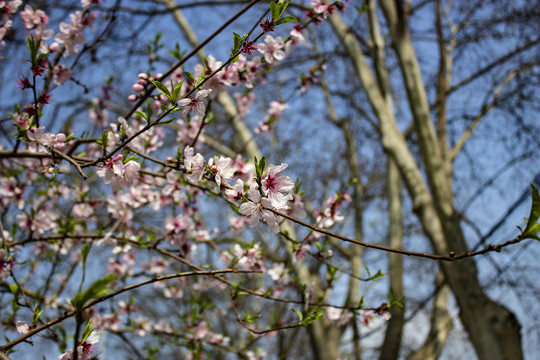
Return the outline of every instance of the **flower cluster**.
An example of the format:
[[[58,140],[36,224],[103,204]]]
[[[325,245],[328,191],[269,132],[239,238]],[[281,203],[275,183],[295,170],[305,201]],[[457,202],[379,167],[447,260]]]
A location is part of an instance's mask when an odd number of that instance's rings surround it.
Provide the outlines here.
[[[94,12],[89,12],[84,15],[82,11],[77,11],[74,13],[70,14],[71,23],[61,22],[59,26],[60,33],[56,35],[54,40],[58,43],[63,44],[65,48],[64,56],[78,52],[78,46],[84,44],[86,40],[83,34],[86,27],[93,28],[93,24],[97,18],[97,14]]]
[[[18,7],[22,4],[22,0],[14,0],[10,1],[0,0],[0,14],[1,18],[0,27],[0,48],[6,45],[3,39],[11,28],[13,24],[12,15],[17,12]],[[0,60],[2,57],[0,54]]]
[[[117,191],[125,187],[131,186],[138,177],[138,175],[140,168],[140,164],[134,160],[130,160],[125,163],[124,164],[122,155],[117,154],[105,161],[95,173],[100,177],[104,177],[105,184],[111,184],[112,191]]]
[[[239,208],[239,212],[247,217],[250,227],[256,226],[261,218],[266,223],[273,232],[279,232],[279,222],[282,218],[270,210],[276,210],[281,211],[289,209],[288,202],[293,199],[292,192],[294,188],[294,182],[287,176],[279,173],[289,166],[283,163],[280,165],[269,165],[267,171],[262,177],[261,181],[262,187],[258,189],[255,184],[251,184],[248,194],[249,200],[243,203]]]
[[[64,149],[65,145],[66,136],[62,133],[58,134],[44,133],[44,126],[37,128],[33,127],[27,130],[26,134],[30,141],[28,147],[32,151],[45,152],[46,148],[50,148],[55,149],[60,151]]]
[[[259,134],[263,134],[271,132],[274,130],[275,123],[281,118],[283,111],[287,109],[289,106],[281,101],[272,101],[269,108],[264,121],[260,122],[257,127],[254,131]]]

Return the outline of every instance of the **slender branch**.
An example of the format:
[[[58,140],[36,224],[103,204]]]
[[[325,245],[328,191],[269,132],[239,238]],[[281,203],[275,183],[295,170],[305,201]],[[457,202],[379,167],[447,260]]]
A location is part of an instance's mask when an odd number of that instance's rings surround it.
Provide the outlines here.
[[[295,324],[286,325],[268,329],[262,330],[258,330],[250,327],[240,318],[236,308],[232,306],[233,311],[235,315],[237,322],[243,327],[253,333],[259,335],[268,333],[276,331],[294,328],[301,327],[299,326],[305,325],[301,322],[299,322]]]
[[[97,304],[114,297],[120,294],[148,284],[176,278],[201,275],[209,275],[209,276],[228,273],[261,273],[261,271],[228,269],[221,270],[197,271],[186,272],[155,277],[151,279],[127,286],[87,302],[82,308],[81,310],[85,310]],[[72,310],[40,326],[30,330],[30,331],[16,339],[0,347],[0,353],[10,349],[14,346],[30,337],[63,321],[68,318],[77,314],[77,310]]]
[[[82,178],[86,180],[87,178],[87,176],[83,171],[79,164],[71,157],[53,148],[49,148],[52,152],[54,154],[61,157],[73,165],[77,170]]]
[[[506,86],[519,72],[523,71],[523,67],[522,69],[510,71],[502,82],[497,88],[493,96],[491,101],[483,106],[479,114],[478,114],[473,118],[472,122],[459,139],[453,148],[451,149],[449,158],[451,162],[455,159],[480,122],[495,106],[503,91]]]
[[[288,214],[269,208],[264,208],[270,211],[277,215],[285,218],[300,225],[323,234],[329,236],[368,248],[410,256],[426,258],[434,260],[451,261],[484,254],[493,251],[500,252],[502,248],[518,243],[526,239],[526,238],[521,235],[516,236],[515,238],[498,245],[491,244],[481,250],[473,252],[469,251],[465,253],[457,255],[452,251],[447,255],[443,255],[431,254],[409,251],[387,247],[379,245],[367,243],[336,234],[324,229],[312,225],[290,216]]]

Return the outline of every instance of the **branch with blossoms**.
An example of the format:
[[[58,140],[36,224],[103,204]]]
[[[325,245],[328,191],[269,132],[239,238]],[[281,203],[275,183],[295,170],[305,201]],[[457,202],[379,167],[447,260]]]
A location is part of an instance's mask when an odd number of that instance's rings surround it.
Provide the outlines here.
[[[70,125],[68,120],[60,133],[52,130],[63,112],[49,112],[61,90],[70,83],[81,91],[94,90],[77,75],[83,70],[85,59],[98,53],[114,26],[116,6],[106,13],[107,19],[96,13],[100,0],[84,0],[55,33],[44,11],[27,5],[19,14],[28,37],[29,67],[32,76],[19,78],[19,85],[29,102],[16,107],[10,116],[16,134],[8,149],[0,148],[0,228],[2,244],[0,251],[0,278],[4,296],[12,306],[1,326],[23,335],[1,347],[0,351],[8,350],[49,328],[65,359],[89,359],[102,331],[129,331],[138,336],[163,333],[184,335],[187,355],[196,357],[205,345],[223,345],[227,337],[246,357],[254,343],[229,337],[228,326],[209,319],[209,311],[224,311],[216,318],[238,323],[252,333],[268,333],[305,326],[317,326],[317,320],[343,327],[359,318],[367,325],[372,315],[386,316],[385,304],[371,309],[360,303],[333,304],[330,297],[337,270],[359,280],[359,276],[331,264],[332,248],[319,241],[324,235],[366,247],[441,260],[455,260],[481,253],[440,256],[404,251],[361,242],[329,232],[334,225],[344,220],[338,209],[348,199],[346,194],[338,194],[326,202],[312,224],[299,220],[306,216],[300,188],[286,173],[287,163],[266,164],[266,158],[257,154],[254,163],[241,156],[235,145],[225,145],[226,136],[205,133],[228,131],[220,115],[219,96],[235,88],[237,118],[245,119],[255,99],[255,91],[288,55],[306,41],[302,32],[306,26],[323,21],[342,6],[313,0],[303,25],[296,25],[285,37],[278,33],[297,20],[287,13],[288,1],[271,2],[244,36],[233,32],[231,53],[220,61],[210,55],[187,72],[187,61],[250,9],[259,1],[250,1],[205,40],[186,53],[177,48],[168,52],[177,60],[162,70],[158,57],[161,35],[150,41],[147,70],[132,76],[130,94],[117,94],[113,77],[106,78],[97,97],[83,103],[90,109],[86,121]],[[257,318],[238,315],[241,295],[250,295],[241,306],[253,308],[253,302],[281,303],[283,308],[302,307],[298,322],[280,316],[275,321],[262,318],[255,326],[247,325]],[[275,131],[291,103],[271,99],[253,133],[262,135]],[[330,280],[313,285],[290,274],[301,268],[306,253],[327,267]],[[246,228],[259,229],[259,222],[264,222],[272,232],[290,240],[285,249],[270,249],[276,237],[242,235]],[[161,299],[163,308],[173,303],[176,318],[157,319],[161,305],[148,316],[133,314],[145,311],[139,304]],[[0,2],[3,30],[16,15],[22,1]],[[315,82],[326,67],[321,61],[301,78],[300,92]],[[290,220],[310,232],[299,242],[286,229]],[[214,210],[215,204],[230,206],[234,218],[220,219],[224,212]],[[58,325],[72,316],[76,322],[73,333]],[[522,240],[526,236],[485,250],[496,251]],[[94,27],[103,26],[91,42],[85,39]],[[83,287],[85,276],[99,277],[88,287]],[[128,339],[136,355],[139,340]],[[43,287],[37,280],[41,272],[47,272]],[[125,109],[114,102],[119,98],[126,101]],[[110,113],[124,116],[110,122]],[[231,298],[214,295],[230,291]],[[325,275],[313,271],[316,280]],[[205,144],[218,153],[206,152]],[[74,59],[68,68],[65,59]],[[374,280],[378,274],[362,280]]]
[[[17,344],[42,331],[71,317],[84,310],[86,310],[102,302],[125,292],[153,283],[181,277],[196,276],[215,275],[229,273],[260,273],[260,271],[228,269],[224,269],[222,270],[198,271],[181,273],[162,276],[154,278],[131,285],[122,288],[108,293],[97,298],[93,299],[82,305],[80,309],[77,309],[67,312],[61,316],[42,325],[33,329],[30,329],[24,334],[18,338],[4,345],[0,346],[0,353],[10,349]]]

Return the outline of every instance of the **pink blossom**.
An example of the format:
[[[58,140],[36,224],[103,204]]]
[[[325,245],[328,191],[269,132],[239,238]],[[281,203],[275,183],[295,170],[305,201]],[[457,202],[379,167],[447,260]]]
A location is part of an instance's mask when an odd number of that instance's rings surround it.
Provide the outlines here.
[[[194,155],[194,150],[191,146],[186,146],[183,153],[184,157],[184,165],[188,173],[186,177],[190,182],[196,183],[201,180],[205,172],[205,164],[204,159],[202,155],[198,153]]]
[[[208,335],[209,331],[208,331],[206,322],[202,321],[195,326],[191,329],[193,333],[193,338],[196,340],[201,340],[205,338]]]
[[[177,141],[191,146],[196,138],[197,140],[194,146],[199,147],[203,142],[203,135],[205,131],[205,127],[202,122],[200,117],[194,114],[190,119],[188,124],[180,119],[177,121],[178,125],[177,137]]]
[[[72,209],[73,215],[75,217],[80,219],[84,219],[88,220],[88,218],[94,214],[94,210],[89,204],[85,203],[78,203],[80,204],[75,204]]]
[[[6,252],[4,249],[0,249],[0,281],[4,283],[9,276],[12,268],[15,262],[14,263],[13,259],[8,257]]]
[[[186,117],[188,113],[192,110],[194,114],[203,117],[205,114],[206,109],[205,108],[205,100],[212,91],[212,89],[208,89],[206,90],[202,90],[198,91],[194,98],[185,98],[178,101],[178,105],[183,107],[181,114],[184,117]]]
[[[310,3],[311,6],[315,12],[315,13],[320,14],[329,12],[328,11],[328,5],[323,1],[325,0],[311,0]]]
[[[265,267],[264,263],[264,259],[259,244],[256,244],[249,248],[245,250],[241,248],[237,243],[233,247],[233,254],[237,260],[237,264],[241,267],[248,270],[263,271]]]
[[[99,340],[100,336],[99,332],[94,331],[89,335],[87,339],[80,343],[80,344],[77,348],[77,354],[79,360],[91,360],[93,357],[92,353],[95,351],[94,346]],[[58,360],[73,360],[73,348],[58,357]]]
[[[178,247],[181,255],[184,257],[188,257],[195,251],[196,247],[194,244],[190,246],[189,241],[193,237],[192,231],[194,230],[195,226],[191,218],[180,213],[177,217],[167,216],[164,225],[165,233],[165,238],[173,245]]]
[[[237,110],[238,114],[240,117],[244,117],[249,113],[250,109],[250,107],[253,103],[256,97],[255,93],[251,92],[246,95],[243,95],[239,93],[235,93],[234,96],[236,100],[237,104]]]
[[[219,157],[215,156],[209,160],[208,165],[214,175],[217,185],[220,187],[222,182],[227,183],[227,179],[228,179],[234,175],[235,170],[231,163],[232,159],[227,157],[219,156]]]
[[[277,120],[281,118],[283,111],[289,108],[289,106],[281,101],[273,101],[270,103],[270,107],[268,110],[266,117],[268,119],[272,119]]]
[[[288,205],[289,208],[288,213],[291,216],[298,219],[302,219],[306,217],[307,216],[306,212],[304,208],[304,203],[300,196],[296,194],[292,194],[292,200],[289,200]]]
[[[269,199],[265,197],[261,199],[260,195],[259,190],[252,186],[249,191],[249,198],[250,200],[240,205],[239,212],[244,215],[247,216],[250,227],[255,227],[258,223],[261,217],[267,224],[273,232],[277,233],[279,230],[278,220],[275,215],[275,214],[265,208],[272,208],[272,206]]]
[[[46,209],[41,208],[35,211],[32,216],[28,215],[24,213],[21,213],[16,216],[20,228],[26,229],[31,232],[34,236],[38,237],[42,235],[47,231],[56,229],[57,225],[56,221],[58,217],[53,213]]]
[[[258,51],[263,54],[265,59],[268,64],[273,64],[283,59],[285,55],[284,49],[285,45],[283,40],[280,36],[274,39],[271,35],[267,35],[264,40],[264,44],[262,44],[258,47]]]
[[[301,43],[305,43],[306,40],[301,32],[301,27],[296,27],[296,25],[290,33],[291,39],[287,44],[288,45],[295,45]]]
[[[209,90],[213,89],[213,91],[209,94],[210,98],[214,98],[221,91],[226,90],[226,85],[224,81],[226,74],[224,70],[220,70],[220,71],[206,81],[201,87],[201,89]],[[208,76],[222,66],[222,62],[217,60],[210,54],[205,61],[205,65],[200,64],[196,64],[193,75],[196,80],[203,72]]]
[[[237,179],[237,180],[233,189],[229,189],[225,190],[226,195],[231,199],[234,200],[239,200],[241,199],[243,195],[244,185],[243,181],[241,179]]]
[[[125,187],[131,186],[136,179],[138,179],[138,173],[140,169],[140,164],[135,161],[131,160],[124,164],[122,155],[116,155],[111,158],[106,160],[96,172],[99,177],[104,177],[105,184],[111,184],[112,191],[117,191]]]
[[[283,280],[284,277],[288,277],[285,270],[285,264],[283,263],[277,263],[270,269],[266,272],[269,274],[273,281],[277,281],[281,279]]]
[[[293,199],[290,193],[294,188],[294,182],[287,176],[280,174],[279,173],[287,168],[287,164],[283,163],[278,166],[269,164],[267,174],[262,178],[263,191],[270,201],[273,208],[278,209],[287,209],[288,207],[287,202]]]
[[[266,357],[266,352],[264,351],[257,351],[257,353],[256,353],[252,351],[248,351],[247,350],[246,355],[247,360],[264,360]]]
[[[13,0],[6,3],[6,1],[0,1],[0,6],[4,7],[3,8],[2,11],[3,13],[12,14],[16,12],[18,8],[22,3],[22,0]]]
[[[30,326],[24,321],[16,321],[16,328],[19,333],[24,335],[30,331]]]
[[[327,318],[332,321],[336,321],[337,320],[341,317],[342,311],[342,309],[340,309],[332,307],[328,307],[325,309],[325,313],[326,317]]]
[[[29,149],[32,151],[46,152],[46,147],[51,141],[49,133],[44,133],[44,126],[37,128],[33,127],[27,130],[27,136],[30,141],[29,145]]]
[[[70,79],[72,71],[61,64],[57,64],[53,69],[53,80],[56,85],[61,85]]]
[[[25,5],[24,10],[19,14],[24,22],[26,30],[30,30],[36,28],[34,27],[44,26],[49,23],[49,18],[43,10],[36,9],[35,11],[30,5]]]
[[[81,0],[81,4],[83,9],[85,9],[89,8],[93,5],[98,5],[100,4],[100,0]]]
[[[64,45],[66,50],[63,56],[78,52],[77,46],[86,43],[83,33],[86,26],[91,26],[93,21],[95,21],[95,14],[89,13],[83,18],[82,12],[78,11],[74,14],[70,14],[71,24],[61,22],[59,26],[60,32],[55,37],[55,41]]]

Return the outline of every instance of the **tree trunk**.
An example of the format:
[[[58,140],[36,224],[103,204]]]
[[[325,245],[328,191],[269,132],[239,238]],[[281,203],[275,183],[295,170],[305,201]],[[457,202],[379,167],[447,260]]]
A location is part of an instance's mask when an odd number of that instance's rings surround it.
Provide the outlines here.
[[[449,254],[452,250],[457,253],[466,252],[467,248],[459,221],[454,215],[452,190],[450,185],[448,168],[441,158],[429,112],[429,108],[415,54],[402,19],[398,21],[398,9],[393,1],[388,0],[380,2],[393,36],[394,47],[399,59],[419,140],[427,176],[433,193],[429,191],[418,166],[402,134],[397,127],[392,107],[384,98],[378,88],[372,72],[354,35],[337,14],[328,18],[346,48],[372,108],[379,121],[382,145],[387,154],[395,160],[413,202],[413,209],[421,221],[424,231],[438,254]],[[489,299],[483,291],[478,281],[476,265],[471,258],[459,261],[441,263],[442,269],[456,297],[460,310],[460,316],[480,359],[522,359],[521,347],[520,327],[514,315],[504,307]]]
[[[453,321],[448,311],[448,300],[450,292],[450,288],[445,284],[444,275],[439,271],[436,282],[436,286],[439,288],[435,296],[431,321],[431,328],[422,347],[412,356],[410,360],[436,360],[440,356],[453,325]]]
[[[398,249],[402,249],[402,213],[401,188],[399,171],[394,161],[388,157],[387,166],[387,172],[388,176],[387,183],[389,203],[388,205],[389,219],[389,247]],[[404,321],[404,308],[397,306],[391,306],[389,310],[392,317],[388,320],[385,336],[381,350],[380,360],[393,360],[398,359],[401,345],[402,333]],[[394,299],[399,299],[403,297],[403,272],[402,255],[389,252],[389,268],[388,272],[390,283],[389,289]]]

